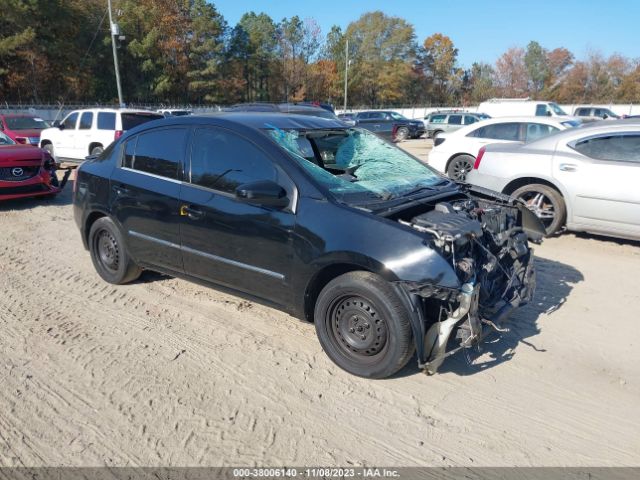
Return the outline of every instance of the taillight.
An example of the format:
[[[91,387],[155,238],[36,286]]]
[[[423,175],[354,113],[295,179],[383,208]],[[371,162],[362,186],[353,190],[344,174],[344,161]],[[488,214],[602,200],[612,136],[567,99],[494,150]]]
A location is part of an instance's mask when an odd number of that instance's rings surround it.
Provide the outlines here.
[[[114,140],[116,140],[120,138],[123,134],[124,132],[121,130],[116,130],[114,136]]]
[[[476,158],[473,169],[474,168],[476,170],[479,168],[481,161],[486,149],[486,147],[481,147]]]
[[[27,144],[27,138],[23,137],[16,137],[15,140],[18,143],[23,144]]]
[[[396,136],[398,128],[398,125],[393,125],[392,129],[391,138],[392,136],[392,141],[394,141],[396,140]]]

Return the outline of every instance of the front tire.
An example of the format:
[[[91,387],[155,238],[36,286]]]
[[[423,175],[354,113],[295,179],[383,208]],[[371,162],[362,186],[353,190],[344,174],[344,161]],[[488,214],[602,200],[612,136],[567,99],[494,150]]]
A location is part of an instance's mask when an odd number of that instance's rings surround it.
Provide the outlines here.
[[[546,231],[546,235],[550,236],[557,232],[565,224],[566,218],[566,206],[562,196],[558,191],[551,187],[541,184],[531,184],[520,187],[511,194],[513,196],[523,201],[532,212],[540,219],[544,226]]]
[[[459,155],[451,160],[447,168],[447,175],[451,178],[457,181],[464,181],[468,173],[473,169],[473,165],[475,160],[472,156],[468,155]]]
[[[125,242],[119,230],[112,220],[107,217],[103,217],[94,222],[89,233],[89,247],[92,261],[97,272],[106,282],[119,285],[128,283],[135,280],[140,276],[142,269],[135,264],[126,251]]]
[[[397,131],[396,136],[396,141],[403,141],[409,138],[409,132],[408,128],[404,127],[400,127]]]
[[[390,284],[377,275],[367,272],[358,271],[344,274],[328,283],[321,292],[316,302],[314,315],[316,331],[323,350],[336,365],[350,373],[361,377],[378,379],[389,377],[404,367],[414,353],[409,313],[399,296]]]

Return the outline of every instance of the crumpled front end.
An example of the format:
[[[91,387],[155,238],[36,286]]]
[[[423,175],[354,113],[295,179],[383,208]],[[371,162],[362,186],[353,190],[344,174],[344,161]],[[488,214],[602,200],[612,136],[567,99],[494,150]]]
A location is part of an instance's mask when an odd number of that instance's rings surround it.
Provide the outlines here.
[[[533,251],[528,245],[529,238],[522,225],[529,220],[526,209],[517,203],[503,199],[468,196],[456,200],[436,204],[432,210],[406,218],[398,218],[399,222],[424,234],[426,244],[441,255],[453,269],[460,283],[459,288],[444,287],[430,282],[398,282],[400,287],[407,293],[418,319],[414,324],[414,334],[420,367],[430,374],[435,373],[446,357],[458,351],[479,344],[490,331],[505,331],[502,325],[513,310],[531,301],[535,288],[535,277]],[[448,349],[454,339],[458,344]]]

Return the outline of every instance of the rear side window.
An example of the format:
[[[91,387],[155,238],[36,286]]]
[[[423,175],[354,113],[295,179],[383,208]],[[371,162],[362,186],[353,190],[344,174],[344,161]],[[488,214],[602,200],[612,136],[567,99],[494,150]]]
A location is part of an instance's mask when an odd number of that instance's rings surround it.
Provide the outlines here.
[[[433,115],[432,117],[431,115],[430,123],[444,123],[445,119],[446,119],[446,115]]]
[[[614,161],[635,162],[640,163],[640,133],[632,133],[628,134],[621,134],[602,136],[580,140],[576,142],[573,148],[584,155],[594,159]]]
[[[80,119],[79,127],[77,127],[81,130],[84,130],[91,129],[91,128],[93,121],[93,113],[91,112],[83,112]]]
[[[460,115],[450,115],[448,120],[448,124],[457,125],[461,125],[462,123],[462,116]]]
[[[520,139],[520,123],[513,122],[511,123],[503,123],[488,125],[477,129],[467,135],[473,137],[504,140],[519,141]]]
[[[66,118],[62,123],[64,127],[64,129],[75,129],[78,116],[78,112],[74,112],[67,117]]]
[[[97,128],[101,130],[116,130],[116,116],[115,112],[99,112],[97,116]]]
[[[185,153],[187,128],[172,128],[166,129],[154,130],[150,132],[141,134],[127,141],[124,152],[123,167],[148,173],[172,179],[178,179],[179,165]]]
[[[193,137],[190,174],[191,183],[205,187],[229,193],[234,193],[237,187],[245,183],[262,180],[277,180],[277,172],[271,160],[256,146],[245,138],[226,130],[215,128],[198,128]]]
[[[139,125],[143,124],[150,121],[164,118],[164,116],[160,114],[150,113],[149,114],[143,113],[121,113],[122,125],[122,129],[126,131],[134,128]]]
[[[530,142],[549,135],[554,132],[559,131],[559,129],[553,126],[544,124],[534,123],[527,124],[525,141]]]

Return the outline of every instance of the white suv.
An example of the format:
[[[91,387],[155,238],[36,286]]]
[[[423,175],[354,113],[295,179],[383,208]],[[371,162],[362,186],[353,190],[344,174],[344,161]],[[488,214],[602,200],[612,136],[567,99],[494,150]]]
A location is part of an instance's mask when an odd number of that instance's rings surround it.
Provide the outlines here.
[[[40,147],[46,150],[58,161],[65,160],[77,161],[84,160],[86,156],[99,154],[113,141],[118,138],[126,131],[146,122],[164,118],[160,113],[141,110],[98,108],[94,109],[77,110],[70,113],[56,126],[43,130],[40,136]]]

